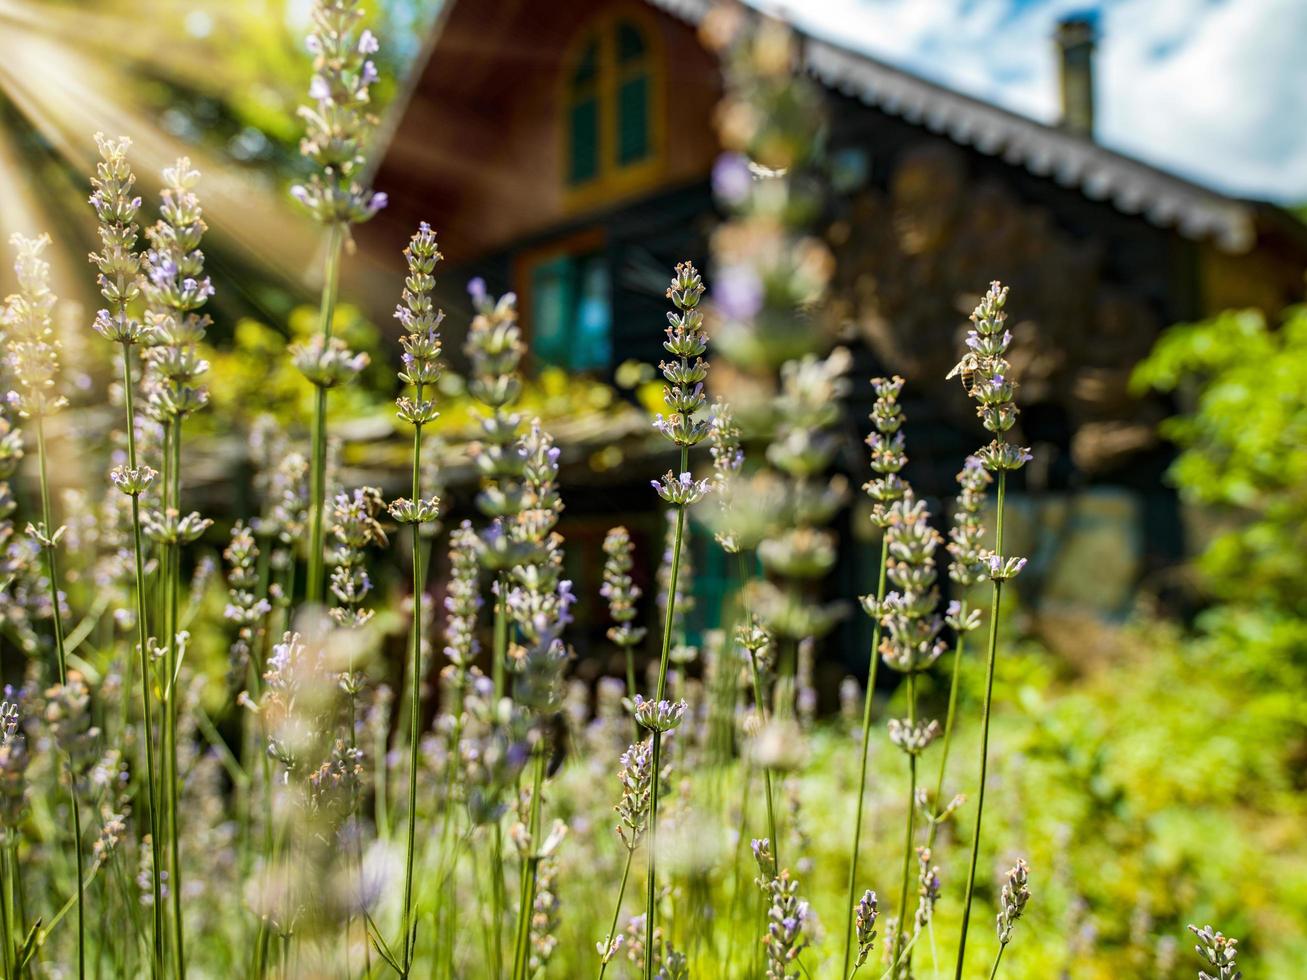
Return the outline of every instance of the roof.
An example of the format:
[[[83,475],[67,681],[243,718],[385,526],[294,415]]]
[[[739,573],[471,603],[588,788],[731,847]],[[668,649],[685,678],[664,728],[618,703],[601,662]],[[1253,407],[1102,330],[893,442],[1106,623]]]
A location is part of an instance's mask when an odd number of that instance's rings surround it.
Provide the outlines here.
[[[1089,139],[1020,115],[937,84],[846,47],[808,36],[801,36],[802,69],[826,87],[980,152],[1082,193],[1087,199],[1106,202],[1122,213],[1139,216],[1158,227],[1171,228],[1187,239],[1212,242],[1226,252],[1247,252],[1256,242],[1256,214],[1267,206],[1231,198],[1111,150]],[[652,6],[696,26],[711,7],[711,0],[644,0]]]

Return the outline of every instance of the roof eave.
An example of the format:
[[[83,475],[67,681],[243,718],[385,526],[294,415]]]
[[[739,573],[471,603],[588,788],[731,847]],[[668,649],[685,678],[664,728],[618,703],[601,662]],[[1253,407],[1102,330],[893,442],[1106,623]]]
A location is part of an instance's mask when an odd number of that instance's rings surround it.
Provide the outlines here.
[[[805,71],[826,87],[990,156],[999,156],[1012,165],[1078,191],[1090,200],[1106,202],[1121,213],[1138,216],[1156,226],[1173,229],[1187,239],[1211,242],[1223,251],[1242,254],[1256,243],[1256,203],[1231,198],[1117,152],[1088,139],[963,94],[833,42],[802,35],[802,61]],[[651,5],[696,26],[711,8],[710,0],[644,0]]]

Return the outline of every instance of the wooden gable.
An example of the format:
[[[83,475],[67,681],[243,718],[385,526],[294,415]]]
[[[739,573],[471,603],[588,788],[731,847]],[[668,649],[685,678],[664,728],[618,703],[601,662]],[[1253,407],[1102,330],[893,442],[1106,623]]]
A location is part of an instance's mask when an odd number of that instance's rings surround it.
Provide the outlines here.
[[[416,214],[439,228],[443,253],[454,263],[465,263],[551,229],[583,225],[585,217],[669,187],[703,179],[710,171],[717,147],[711,116],[721,91],[717,66],[701,46],[692,26],[636,0],[575,0],[546,4],[522,0],[450,3],[439,25],[427,59],[394,125],[374,182],[390,194],[391,207],[361,233],[370,250],[401,250]],[[587,39],[619,18],[637,25],[649,43],[649,137],[653,142],[647,163],[635,173],[604,174],[580,187],[568,180],[568,80]],[[605,123],[603,141],[617,138]]]

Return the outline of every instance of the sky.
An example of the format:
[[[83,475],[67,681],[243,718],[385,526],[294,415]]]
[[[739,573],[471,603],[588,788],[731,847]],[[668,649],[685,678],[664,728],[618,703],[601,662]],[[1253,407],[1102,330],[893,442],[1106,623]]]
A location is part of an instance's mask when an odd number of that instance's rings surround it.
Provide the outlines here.
[[[1224,192],[1293,204],[1307,202],[1307,0],[787,0],[754,0],[763,9],[780,10],[802,28],[958,90],[1048,123],[1059,118],[1053,26],[1065,15],[1088,13],[1097,17],[1100,38],[1096,54],[1096,136],[1104,145]]]

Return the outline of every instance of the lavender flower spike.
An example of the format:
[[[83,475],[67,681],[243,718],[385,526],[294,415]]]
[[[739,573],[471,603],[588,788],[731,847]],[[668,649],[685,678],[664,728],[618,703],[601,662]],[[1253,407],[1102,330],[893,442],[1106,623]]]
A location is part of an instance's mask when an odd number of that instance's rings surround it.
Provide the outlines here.
[[[855,968],[861,967],[866,961],[874,946],[876,935],[875,927],[879,914],[876,892],[866,890],[854,909],[854,924],[857,946],[856,957],[854,963]]]
[[[663,700],[651,701],[637,694],[634,700],[634,714],[640,725],[656,733],[666,733],[678,727],[683,719],[688,708],[688,704],[685,700],[675,701]]]
[[[1200,980],[1241,980],[1242,974],[1237,968],[1236,963],[1238,940],[1225,936],[1208,925],[1201,928],[1189,924],[1188,929],[1198,938],[1199,942],[1195,947],[1196,951],[1209,965],[1218,971],[1215,975],[1200,971]]]
[[[300,145],[301,153],[319,168],[305,183],[292,186],[291,196],[323,225],[345,225],[366,222],[387,204],[386,194],[373,192],[362,180],[366,167],[365,150],[377,121],[371,112],[370,86],[378,78],[375,64],[368,58],[378,50],[378,41],[368,29],[356,34],[364,12],[357,0],[316,0],[312,10],[312,28],[306,46],[315,59],[308,94],[314,104],[301,106],[298,112],[307,128]]]
[[[1006,946],[1011,940],[1015,924],[1022,916],[1031,894],[1028,887],[1029,870],[1026,861],[1019,859],[1016,865],[1008,872],[1001,891],[999,912],[997,918],[997,934],[1001,946]]]

